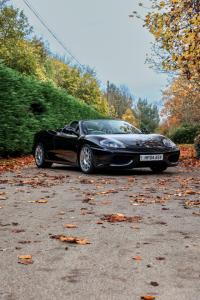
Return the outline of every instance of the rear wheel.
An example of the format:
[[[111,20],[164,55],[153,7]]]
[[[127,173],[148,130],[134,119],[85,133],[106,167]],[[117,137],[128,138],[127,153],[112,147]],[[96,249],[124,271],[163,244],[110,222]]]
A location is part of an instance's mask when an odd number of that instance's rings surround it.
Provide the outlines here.
[[[50,162],[45,161],[45,157],[46,155],[44,147],[42,143],[38,143],[35,148],[35,151],[34,156],[36,164],[38,168],[48,168],[52,166],[52,163]]]
[[[93,155],[92,151],[89,145],[83,145],[80,151],[79,156],[79,164],[82,171],[83,172],[87,174],[93,173],[95,169]]]
[[[157,173],[161,173],[167,169],[167,166],[153,166],[155,167],[151,167],[152,172],[156,174]]]

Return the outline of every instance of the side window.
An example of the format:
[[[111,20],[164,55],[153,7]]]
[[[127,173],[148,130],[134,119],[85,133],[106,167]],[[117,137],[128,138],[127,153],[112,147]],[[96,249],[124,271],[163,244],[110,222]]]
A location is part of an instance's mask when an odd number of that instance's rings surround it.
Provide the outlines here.
[[[80,129],[78,124],[77,127],[76,126],[75,130],[79,135],[80,133]]]
[[[70,124],[69,126],[75,130],[75,133],[76,131],[79,135],[80,131],[79,125],[78,121],[75,121],[71,123]]]

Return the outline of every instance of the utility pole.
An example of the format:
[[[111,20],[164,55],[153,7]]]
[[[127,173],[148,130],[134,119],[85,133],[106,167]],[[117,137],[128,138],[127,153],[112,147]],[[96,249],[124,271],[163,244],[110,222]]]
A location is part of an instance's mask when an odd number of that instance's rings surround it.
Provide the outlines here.
[[[110,83],[108,79],[107,84],[107,101],[109,104],[109,97],[110,87]]]

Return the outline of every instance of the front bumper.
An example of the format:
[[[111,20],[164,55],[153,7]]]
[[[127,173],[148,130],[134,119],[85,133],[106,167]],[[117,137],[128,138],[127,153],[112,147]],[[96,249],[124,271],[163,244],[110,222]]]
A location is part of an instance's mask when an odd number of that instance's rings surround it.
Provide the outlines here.
[[[119,150],[110,150],[104,149],[95,148],[91,149],[93,150],[94,159],[96,167],[104,167],[108,166],[112,167],[131,168],[149,167],[158,166],[163,166],[170,167],[178,165],[178,162],[180,154],[180,150],[173,150],[173,151],[157,149],[144,149],[139,151]],[[163,160],[161,161],[140,161],[140,155],[154,155],[156,154],[163,154],[164,156]]]

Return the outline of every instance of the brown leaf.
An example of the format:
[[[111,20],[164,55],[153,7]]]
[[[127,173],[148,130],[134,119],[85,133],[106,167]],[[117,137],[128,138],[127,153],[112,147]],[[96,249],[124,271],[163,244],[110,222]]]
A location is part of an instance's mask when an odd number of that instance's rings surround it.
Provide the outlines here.
[[[37,200],[34,202],[42,204],[47,203],[48,203],[48,200],[46,199],[39,199],[41,200]]]
[[[14,229],[13,228],[12,233],[21,233],[26,231],[23,229]]]
[[[136,256],[132,258],[137,261],[141,261],[142,259],[142,257],[140,256]]]
[[[186,208],[194,206],[199,206],[200,204],[200,200],[195,200],[197,201],[186,201],[185,204]]]
[[[21,259],[32,259],[32,255],[19,255],[18,258]]]
[[[93,184],[94,182],[94,180],[84,178],[80,180],[80,183],[85,184]]]
[[[73,224],[65,224],[64,227],[65,228],[71,229],[79,227],[77,225]]]
[[[159,261],[164,260],[165,260],[165,257],[156,257],[156,260],[161,260]]]
[[[81,238],[71,236],[59,235],[54,235],[49,238],[56,239],[57,239],[61,241],[62,242],[73,243],[77,244],[82,245],[90,244],[89,240]]]
[[[160,285],[156,282],[152,281],[149,283],[153,286],[158,286]]]
[[[141,296],[141,299],[144,300],[154,300],[155,298],[155,296],[147,295],[145,296]]]
[[[32,255],[22,255],[18,256],[18,263],[21,264],[28,265],[29,264],[33,264]]]
[[[111,194],[118,193],[118,191],[114,189],[112,189],[105,191],[97,192],[96,195],[106,195]]]
[[[86,198],[81,202],[86,203],[87,203],[91,201],[94,201],[94,197],[88,197]]]
[[[17,262],[20,264],[26,265],[33,264],[33,260],[31,259],[26,260],[28,259],[22,259]]]
[[[138,222],[142,220],[142,217],[138,216],[130,217],[126,217],[125,215],[118,213],[117,214],[105,215],[104,216],[102,219],[103,221],[112,222],[110,223],[121,222],[131,222],[133,223]]]
[[[109,222],[121,222],[126,221],[126,217],[122,214],[118,213],[117,214],[107,215],[105,215],[105,220],[107,220]]]
[[[196,216],[200,216],[200,212],[193,212],[192,214]]]
[[[77,244],[82,245],[90,244],[90,242],[86,239],[81,239],[77,238],[76,241]]]
[[[192,190],[186,190],[185,193],[187,195],[192,195],[196,194],[196,192]]]

